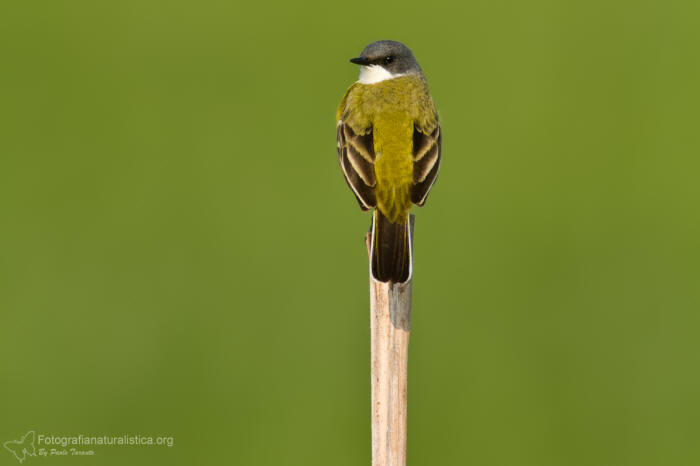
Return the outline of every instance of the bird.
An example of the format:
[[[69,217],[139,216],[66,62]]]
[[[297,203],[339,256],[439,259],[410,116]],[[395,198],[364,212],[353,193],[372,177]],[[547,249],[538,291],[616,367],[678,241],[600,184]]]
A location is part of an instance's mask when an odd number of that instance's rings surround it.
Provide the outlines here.
[[[381,282],[404,283],[412,277],[412,241],[409,223],[409,212],[413,204],[423,206],[436,179],[440,165],[442,135],[437,110],[430,94],[425,76],[412,51],[403,43],[391,40],[380,40],[368,44],[357,58],[352,58],[350,62],[360,66],[359,79],[347,88],[336,113],[338,159],[344,177],[363,211],[373,210],[370,249],[371,272],[374,279]]]

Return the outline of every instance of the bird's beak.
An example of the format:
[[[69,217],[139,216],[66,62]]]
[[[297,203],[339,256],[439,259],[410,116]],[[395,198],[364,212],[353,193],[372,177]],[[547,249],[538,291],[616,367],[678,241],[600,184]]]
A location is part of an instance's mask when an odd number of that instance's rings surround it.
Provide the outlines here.
[[[358,58],[354,58],[350,59],[350,62],[355,64],[360,65],[367,66],[371,64],[372,63],[368,60],[362,57],[356,57]]]

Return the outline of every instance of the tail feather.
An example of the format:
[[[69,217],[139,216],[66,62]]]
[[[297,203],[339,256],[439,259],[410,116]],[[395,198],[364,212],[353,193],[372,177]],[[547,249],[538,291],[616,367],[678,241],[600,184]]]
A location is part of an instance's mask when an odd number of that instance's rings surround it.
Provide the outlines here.
[[[372,237],[372,257],[371,262],[372,274],[376,280],[383,282],[404,283],[410,278],[412,265],[411,243],[408,216],[397,223],[390,222],[379,210],[375,209],[373,218]]]

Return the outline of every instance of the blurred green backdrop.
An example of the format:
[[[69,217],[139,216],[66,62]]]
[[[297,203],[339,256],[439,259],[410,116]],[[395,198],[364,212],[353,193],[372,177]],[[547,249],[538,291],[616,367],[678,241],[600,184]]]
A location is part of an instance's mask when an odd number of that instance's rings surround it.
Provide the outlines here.
[[[28,430],[57,435],[172,435],[174,448],[102,447],[93,458],[52,458],[52,464],[369,465],[369,344],[366,257],[362,239],[370,218],[359,210],[336,165],[334,112],[340,98],[359,70],[347,62],[370,41],[387,38],[404,41],[414,50],[427,75],[444,124],[443,170],[425,208],[416,211],[416,265],[409,390],[409,464],[414,465],[547,466],[700,465],[700,331],[699,42],[700,6],[693,1],[529,1],[275,2],[126,0],[121,2],[6,0],[0,6],[0,371],[1,441],[15,439]],[[15,464],[3,449],[0,463]]]

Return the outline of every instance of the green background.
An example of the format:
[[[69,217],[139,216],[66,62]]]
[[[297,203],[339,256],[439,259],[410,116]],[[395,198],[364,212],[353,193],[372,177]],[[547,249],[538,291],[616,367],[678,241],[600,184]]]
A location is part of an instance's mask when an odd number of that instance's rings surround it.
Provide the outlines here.
[[[347,62],[372,40],[390,38],[407,42],[423,65],[444,126],[443,170],[425,208],[417,209],[413,324],[409,378],[409,465],[549,466],[700,465],[700,191],[699,4],[691,1],[530,1],[275,2],[126,0],[118,2],[5,0],[0,5],[0,441],[14,439],[31,429],[49,435],[174,435],[175,447],[102,447],[93,458],[31,458],[24,464],[96,464],[369,465],[369,334],[366,254],[362,242],[370,217],[360,211],[337,166],[334,113],[345,88],[356,79],[358,69]],[[7,451],[0,450],[0,464],[17,464]]]

